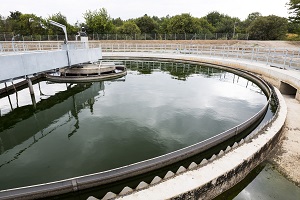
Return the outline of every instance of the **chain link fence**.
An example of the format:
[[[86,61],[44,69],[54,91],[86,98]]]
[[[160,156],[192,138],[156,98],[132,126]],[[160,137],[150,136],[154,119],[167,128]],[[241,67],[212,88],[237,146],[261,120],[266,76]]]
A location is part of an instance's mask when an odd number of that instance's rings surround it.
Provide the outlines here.
[[[101,34],[95,33],[93,34],[88,34],[89,40],[232,40],[230,39],[239,40],[248,40],[249,36],[248,34],[244,34],[236,33],[238,34],[228,33],[215,33],[205,34],[201,33],[197,34],[155,34],[156,33],[150,34]],[[26,36],[18,35],[14,35],[11,33],[0,33],[0,41],[13,41],[11,40],[18,41],[59,41],[64,40],[65,35],[32,35]],[[68,41],[76,41],[76,35],[68,35]]]

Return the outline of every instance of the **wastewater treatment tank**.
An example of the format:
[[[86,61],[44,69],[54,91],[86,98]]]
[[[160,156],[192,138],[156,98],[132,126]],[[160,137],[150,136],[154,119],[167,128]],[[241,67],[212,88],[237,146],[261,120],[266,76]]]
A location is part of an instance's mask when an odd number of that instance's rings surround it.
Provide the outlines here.
[[[268,98],[262,88],[252,81],[234,73],[221,69],[201,65],[178,62],[146,61],[123,61],[127,68],[127,76],[120,79],[108,81],[74,84],[76,83],[54,83],[44,80],[35,83],[34,88],[37,101],[36,109],[33,109],[27,87],[10,95],[2,95],[0,101],[1,108],[0,127],[0,193],[12,189],[81,177],[92,174],[100,177],[108,173],[118,180],[114,175],[119,173],[123,176],[122,169],[135,164],[143,164],[145,160],[161,159],[181,150],[208,140],[244,122],[255,115],[267,106],[266,110],[260,120],[270,119],[275,111],[273,107],[268,106]],[[106,188],[94,196],[102,198],[104,194],[110,190]],[[176,162],[170,162],[160,167],[165,168],[170,166]],[[103,185],[113,183],[103,181]],[[133,172],[133,176],[142,176]],[[99,186],[94,183],[90,186]],[[145,170],[147,173],[152,170]]]

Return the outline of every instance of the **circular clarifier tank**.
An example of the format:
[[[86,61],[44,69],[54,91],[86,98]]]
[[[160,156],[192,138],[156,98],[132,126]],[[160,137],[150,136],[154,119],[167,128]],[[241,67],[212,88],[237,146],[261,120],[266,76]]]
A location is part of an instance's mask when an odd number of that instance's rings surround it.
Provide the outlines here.
[[[109,170],[167,154],[205,140],[240,124],[256,114],[267,104],[268,99],[259,87],[251,81],[229,72],[214,68],[186,63],[127,61],[126,65],[128,72],[126,77],[115,81],[96,82],[83,84],[55,84],[43,81],[34,85],[37,102],[37,107],[35,111],[30,104],[31,100],[28,89],[19,91],[17,100],[15,93],[0,99],[0,103],[2,111],[0,133],[0,190],[57,181],[70,178]]]

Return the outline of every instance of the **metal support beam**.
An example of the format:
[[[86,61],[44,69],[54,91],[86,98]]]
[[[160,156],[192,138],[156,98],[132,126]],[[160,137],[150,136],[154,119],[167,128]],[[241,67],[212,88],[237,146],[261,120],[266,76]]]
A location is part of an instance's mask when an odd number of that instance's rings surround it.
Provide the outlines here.
[[[35,110],[36,108],[36,101],[34,92],[32,83],[30,78],[27,78],[28,86],[30,94],[32,101],[32,103]]]

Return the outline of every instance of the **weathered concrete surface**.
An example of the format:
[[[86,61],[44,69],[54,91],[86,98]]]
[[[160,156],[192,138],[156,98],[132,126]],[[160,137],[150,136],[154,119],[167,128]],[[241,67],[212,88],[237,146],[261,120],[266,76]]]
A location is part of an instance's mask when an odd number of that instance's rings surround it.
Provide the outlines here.
[[[300,118],[299,120],[300,114],[300,103],[291,96],[284,96],[288,109],[288,113],[285,125],[282,132],[283,139],[281,141],[279,145],[275,148],[273,156],[268,159],[279,169],[279,171],[282,173],[289,179],[295,183],[300,187],[300,172],[299,168],[300,164]]]

